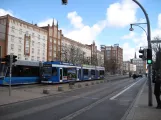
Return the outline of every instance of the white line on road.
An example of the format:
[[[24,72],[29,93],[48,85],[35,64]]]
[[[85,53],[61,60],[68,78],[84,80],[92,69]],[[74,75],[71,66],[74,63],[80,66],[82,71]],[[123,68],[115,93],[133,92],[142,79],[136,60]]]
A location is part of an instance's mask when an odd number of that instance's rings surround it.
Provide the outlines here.
[[[122,94],[133,86],[137,83],[141,81],[143,79],[145,78],[143,78],[138,81],[132,84],[128,87],[120,92],[114,96],[109,99],[112,100],[113,100],[117,97]]]

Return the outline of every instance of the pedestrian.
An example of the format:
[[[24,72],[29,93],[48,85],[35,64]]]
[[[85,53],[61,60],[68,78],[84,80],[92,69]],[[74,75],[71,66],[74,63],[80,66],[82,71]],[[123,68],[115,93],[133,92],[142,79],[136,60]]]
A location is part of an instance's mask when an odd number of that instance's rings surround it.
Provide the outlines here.
[[[153,72],[153,76],[151,77],[153,77],[154,89],[154,94],[156,98],[157,103],[157,107],[155,108],[160,109],[161,109],[161,102],[160,98],[161,90],[160,92],[161,83],[160,74],[156,74],[156,73],[155,69]]]

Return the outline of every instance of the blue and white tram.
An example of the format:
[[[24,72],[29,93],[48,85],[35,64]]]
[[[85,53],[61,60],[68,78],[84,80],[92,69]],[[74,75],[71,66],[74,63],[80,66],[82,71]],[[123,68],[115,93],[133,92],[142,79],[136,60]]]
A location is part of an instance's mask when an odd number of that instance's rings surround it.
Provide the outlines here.
[[[105,68],[104,67],[96,66],[96,79],[104,79],[105,75],[104,77],[105,72]]]
[[[51,62],[44,62],[43,65],[43,72],[42,76],[41,83],[60,83],[74,81],[79,81],[81,78],[81,66],[76,66],[70,63],[65,63],[58,61],[53,61]]]
[[[82,67],[82,72],[81,77],[82,75],[81,80],[94,80],[95,78],[95,66],[87,65],[83,64]]]
[[[39,62],[26,61],[18,60],[12,67],[12,74],[11,85],[24,84],[28,84],[39,83],[40,81],[39,82],[40,74],[40,66]],[[9,75],[9,70],[8,66],[5,65],[7,64],[1,63],[0,64],[0,85],[9,85],[10,78]]]

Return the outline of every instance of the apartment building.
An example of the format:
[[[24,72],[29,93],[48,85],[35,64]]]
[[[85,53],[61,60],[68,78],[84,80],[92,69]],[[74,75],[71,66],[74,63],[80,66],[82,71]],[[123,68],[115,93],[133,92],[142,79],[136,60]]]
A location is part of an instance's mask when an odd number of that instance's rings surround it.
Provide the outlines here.
[[[62,30],[59,30],[58,27],[58,21],[56,26],[54,23],[54,19],[53,18],[53,22],[51,27],[48,23],[48,26],[46,26],[40,27],[48,31],[47,40],[48,40],[47,45],[48,46],[47,49],[47,60],[50,61],[57,61],[55,60],[60,61],[61,59],[61,53],[62,37]]]
[[[134,73],[136,70],[136,65],[133,64],[129,61],[123,61],[123,72],[126,73],[130,72]]]
[[[109,46],[101,45],[101,50],[104,54],[104,62],[108,60],[112,60],[116,62],[115,63],[117,64],[117,71],[116,69],[117,73],[122,73],[123,67],[123,49],[119,47],[119,44],[114,44],[114,46]]]
[[[18,60],[37,61],[46,61],[47,59],[47,37],[48,33],[47,30],[40,28],[36,25],[31,24],[17,18],[13,17],[9,15],[5,15],[7,16],[1,16],[0,19],[0,57],[3,57],[11,53],[18,56]]]
[[[62,61],[71,61],[69,60],[73,61],[70,59],[74,59],[75,61],[79,61],[79,63],[83,62],[81,63],[91,64],[91,49],[90,47],[85,45],[85,44],[80,43],[76,41],[63,36],[62,39],[62,48],[61,55]]]
[[[104,66],[104,52],[102,52],[98,50],[97,49],[97,54],[98,66]]]

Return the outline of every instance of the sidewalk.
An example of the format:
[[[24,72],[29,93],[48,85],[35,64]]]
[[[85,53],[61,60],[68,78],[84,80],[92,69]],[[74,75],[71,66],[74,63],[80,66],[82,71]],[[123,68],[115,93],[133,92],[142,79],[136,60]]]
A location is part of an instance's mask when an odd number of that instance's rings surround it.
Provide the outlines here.
[[[134,104],[128,114],[126,118],[124,119],[127,120],[161,120],[161,109],[157,109],[155,108],[157,105],[156,100],[154,94],[153,95],[153,106],[151,107],[148,106],[148,87],[147,83],[146,83],[143,88],[142,90],[136,99],[136,102],[135,100]]]

